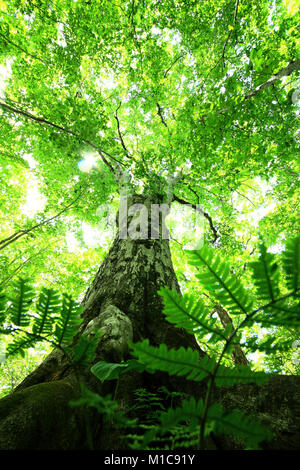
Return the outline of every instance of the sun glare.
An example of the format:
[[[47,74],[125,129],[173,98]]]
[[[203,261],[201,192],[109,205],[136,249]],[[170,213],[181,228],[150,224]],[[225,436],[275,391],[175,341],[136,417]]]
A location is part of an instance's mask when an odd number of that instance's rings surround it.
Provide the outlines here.
[[[80,160],[77,165],[80,171],[85,172],[90,172],[92,168],[96,166],[98,159],[98,158],[97,154],[93,153],[87,153],[84,155],[84,159]]]

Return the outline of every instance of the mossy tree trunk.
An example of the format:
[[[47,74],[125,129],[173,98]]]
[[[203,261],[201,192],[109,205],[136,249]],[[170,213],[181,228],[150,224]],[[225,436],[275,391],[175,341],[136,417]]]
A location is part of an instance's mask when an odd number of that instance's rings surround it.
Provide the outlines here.
[[[139,341],[147,337],[152,345],[164,343],[169,347],[191,347],[203,354],[192,336],[166,322],[162,312],[162,302],[157,292],[162,285],[180,291],[172,264],[168,240],[156,239],[134,240],[130,238],[121,240],[118,235],[83,300],[84,309],[80,334],[84,334],[99,326],[105,334],[99,341],[96,359],[117,362],[128,357],[128,340]],[[125,445],[119,430],[107,423],[103,423],[98,413],[80,408],[71,408],[68,402],[80,395],[78,376],[67,361],[62,352],[55,350],[44,360],[42,364],[19,385],[14,392],[0,400],[0,449],[89,449],[92,443],[94,449],[120,449]],[[277,376],[262,388],[251,385],[243,385],[227,390],[215,390],[215,398],[229,408],[235,407],[253,414],[271,426],[276,435],[272,443],[265,444],[272,448],[298,448],[300,440],[300,414],[299,377]],[[134,404],[134,391],[142,386],[153,393],[163,384],[170,390],[175,390],[199,397],[205,394],[205,384],[199,384],[160,373],[151,376],[132,371],[120,377],[116,396],[121,410],[126,411]],[[115,382],[101,383],[87,370],[80,374],[80,380],[91,390],[101,394],[114,393]],[[130,204],[143,202],[146,206],[157,201],[134,196]],[[215,445],[236,449],[237,443],[222,439]]]

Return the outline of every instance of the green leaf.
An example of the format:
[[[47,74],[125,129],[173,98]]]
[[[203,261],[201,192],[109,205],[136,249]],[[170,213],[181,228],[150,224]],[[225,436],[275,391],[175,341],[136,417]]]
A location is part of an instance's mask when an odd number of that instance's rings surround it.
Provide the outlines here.
[[[11,303],[8,311],[11,322],[18,326],[28,326],[31,320],[31,316],[27,314],[28,311],[32,303],[35,294],[29,282],[29,280],[20,278],[15,282],[13,284],[13,292],[9,299]]]
[[[217,434],[225,433],[231,435],[235,435],[239,438],[245,439],[247,448],[256,449],[261,441],[270,440],[273,436],[272,432],[265,428],[261,423],[250,416],[248,416],[238,410],[234,410],[230,411],[224,410],[220,404],[213,404],[208,411],[207,417],[208,421],[213,421],[215,425],[213,431]]]
[[[166,316],[166,319],[171,323],[175,324],[177,327],[186,329],[190,333],[195,334],[199,337],[206,335],[209,333],[212,334],[211,341],[225,340],[226,338],[223,331],[219,329],[216,325],[217,320],[211,317],[210,313],[201,299],[195,299],[193,295],[189,295],[185,294],[182,296],[175,291],[172,291],[166,287],[160,289],[158,292],[163,298],[164,302],[164,307],[163,312]]]
[[[216,368],[217,363],[213,359],[206,356],[200,360],[198,352],[190,348],[186,349],[182,347],[177,350],[173,349],[168,349],[164,343],[158,347],[154,347],[149,344],[149,340],[144,340],[143,342],[132,344],[133,354],[138,357],[139,362],[152,369],[167,372],[172,375],[185,376],[187,379],[199,382],[215,373],[215,382],[217,386],[231,386],[239,382],[250,383],[256,383],[260,384],[268,381],[268,375],[262,372],[253,372],[248,366],[242,366],[231,368],[220,365]]]
[[[191,348],[185,349],[182,347],[177,350],[173,349],[167,349],[167,345],[163,344],[158,347],[151,346],[148,339],[131,345],[133,353],[138,359],[138,361],[153,370],[158,370],[166,372],[173,375],[184,376],[188,379],[196,381],[201,381],[211,373],[215,364],[214,361],[206,357],[203,360],[199,361],[200,357],[197,351],[192,350]]]
[[[278,285],[279,279],[279,269],[278,265],[275,260],[275,256],[272,254],[267,252],[265,245],[262,242],[259,246],[259,251],[260,255],[258,261],[250,263],[249,264],[253,271],[253,280],[256,287],[256,293],[259,300],[264,301],[273,301],[280,296]]]
[[[52,333],[53,328],[55,320],[54,315],[59,314],[61,307],[61,302],[59,294],[55,290],[51,289],[47,289],[43,287],[39,296],[36,308],[37,313],[34,322],[32,330],[34,334],[41,335],[48,335]]]
[[[5,295],[1,290],[0,292],[0,327],[4,324],[6,317],[6,300],[7,300]]]
[[[121,373],[128,368],[128,364],[126,363],[110,363],[103,361],[99,361],[94,365],[92,366],[91,371],[102,383],[106,380],[113,380],[118,378],[120,374]]]
[[[300,287],[300,237],[298,237],[287,241],[286,245],[285,250],[282,256],[283,263],[283,267],[286,275],[286,283],[289,290],[296,292]]]
[[[259,422],[237,410],[230,411],[224,410],[220,404],[213,404],[208,410],[205,425],[205,437],[213,430],[215,434],[225,433],[231,435],[235,435],[240,438],[245,439],[247,447],[253,448],[257,448],[259,443],[264,440],[270,440],[274,435]],[[189,428],[197,426],[202,420],[204,416],[204,404],[201,398],[197,403],[194,397],[189,400],[184,400],[181,406],[175,409],[169,408],[167,412],[161,414],[161,429],[162,433],[169,432],[169,429],[174,427],[179,423],[188,423]]]
[[[23,357],[25,357],[25,352],[28,348],[32,347],[36,344],[41,340],[37,339],[35,336],[25,332],[15,332],[13,340],[7,347],[7,357],[10,356],[18,355],[19,354]]]
[[[57,345],[66,345],[71,344],[74,336],[78,331],[78,325],[82,322],[80,315],[82,311],[82,307],[74,301],[70,295],[64,293],[62,307],[56,323],[54,338]]]

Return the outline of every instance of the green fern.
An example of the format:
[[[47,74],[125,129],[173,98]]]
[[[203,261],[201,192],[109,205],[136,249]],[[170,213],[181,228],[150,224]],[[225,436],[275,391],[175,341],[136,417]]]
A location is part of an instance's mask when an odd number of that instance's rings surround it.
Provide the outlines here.
[[[12,323],[17,326],[23,327],[29,325],[31,318],[27,313],[32,303],[35,293],[32,288],[28,280],[24,279],[18,279],[13,285],[13,294],[8,298],[11,304],[8,310],[9,318]]]
[[[216,434],[227,433],[225,434],[235,435],[239,438],[245,439],[247,447],[253,448],[257,448],[258,444],[263,440],[267,440],[272,438],[272,434],[257,421],[237,410],[229,411],[224,410],[220,404],[214,404],[208,409],[206,418],[207,424],[205,431],[205,436],[208,436],[212,431]],[[196,428],[203,419],[205,412],[205,408],[202,398],[197,403],[194,397],[189,400],[184,400],[180,408],[170,409],[166,412],[161,414],[161,432],[166,433],[173,427],[183,422],[187,425],[189,429]]]
[[[47,289],[43,287],[39,296],[36,308],[37,315],[35,317],[32,330],[34,334],[39,335],[50,335],[53,330],[53,326],[55,319],[54,315],[59,315],[61,307],[61,302],[59,294],[55,290],[51,289]]]
[[[85,335],[80,336],[75,346],[72,347],[72,352],[73,362],[82,366],[88,366],[92,362],[93,362],[96,356],[96,350],[99,344],[99,340],[102,335],[101,333],[95,333],[92,337]]]
[[[187,251],[190,264],[197,267],[201,272],[195,276],[207,290],[212,293],[219,303],[226,308],[233,314],[247,314],[251,312],[253,305],[253,300],[252,300],[242,284],[230,271],[229,265],[222,261],[220,257],[214,250],[207,246],[205,246],[199,250]]]
[[[175,291],[172,291],[166,287],[160,289],[158,292],[163,298],[164,302],[164,308],[163,312],[169,322],[175,324],[177,327],[186,329],[190,333],[195,334],[199,337],[206,335],[210,332],[211,336],[210,341],[215,342],[226,339],[224,332],[216,326],[216,320],[210,316],[210,313],[204,303],[201,299],[195,300],[194,296],[186,294],[182,296]]]
[[[295,292],[300,289],[300,237],[296,237],[298,238],[292,239],[287,241],[286,245],[285,250],[282,257],[283,264],[283,268],[285,272],[286,276],[286,281],[287,287],[290,291]]]
[[[74,301],[70,295],[64,293],[62,306],[60,314],[57,319],[55,330],[54,338],[55,342],[58,346],[68,345],[72,342],[73,338],[78,331],[78,326],[82,321],[79,316],[82,312],[82,308]]]
[[[215,375],[215,382],[217,386],[231,386],[239,382],[250,383],[254,382],[258,384],[264,383],[268,378],[267,374],[260,372],[253,372],[248,366],[243,366],[231,368],[220,365],[216,368],[217,363],[213,359],[206,356],[200,360],[198,352],[190,348],[186,349],[182,347],[177,350],[173,349],[168,349],[164,343],[158,347],[154,347],[149,344],[149,339],[142,342],[132,344],[132,353],[138,357],[138,361],[147,367],[151,367],[152,370],[158,370],[166,372],[172,375],[185,376],[187,379],[199,382],[208,377]]]
[[[53,289],[42,288],[34,308],[33,299],[36,295],[30,285],[28,280],[20,279],[13,286],[13,294],[8,299],[11,303],[8,309],[5,310],[6,301],[4,295],[0,295],[0,316],[2,324],[6,318],[6,313],[11,323],[6,329],[2,328],[3,332],[7,334],[11,333],[13,340],[8,346],[7,351],[8,355],[20,354],[24,357],[24,350],[34,345],[38,342],[45,340],[49,342],[55,347],[64,348],[70,345],[81,321],[79,317],[82,309],[68,294],[64,294],[62,300],[59,294]],[[73,356],[75,362],[86,361],[88,356],[93,358],[96,348],[95,341],[91,341],[89,337],[79,340],[75,348],[73,348]]]
[[[259,300],[268,302],[273,301],[279,297],[279,289],[278,285],[279,279],[279,267],[277,263],[273,254],[267,252],[265,245],[262,242],[259,246],[259,251],[260,255],[258,260],[249,264],[253,271],[253,281],[256,287],[256,295]]]
[[[276,304],[265,307],[253,317],[253,322],[258,323],[264,327],[277,326],[281,326],[298,327],[300,320],[300,306],[299,302],[294,305],[288,305],[286,300],[284,299],[281,301],[276,302]]]

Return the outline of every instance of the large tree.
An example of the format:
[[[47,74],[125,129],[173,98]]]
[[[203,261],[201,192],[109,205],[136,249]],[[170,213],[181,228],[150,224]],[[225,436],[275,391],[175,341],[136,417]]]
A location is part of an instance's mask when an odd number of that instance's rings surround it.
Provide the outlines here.
[[[47,281],[47,259],[52,256],[49,268],[58,274],[51,279],[59,289],[82,293],[86,279],[82,272],[87,264],[89,277],[95,273],[96,257],[68,265],[63,248],[65,231],[82,221],[95,225],[99,217],[98,206],[115,206],[120,193],[126,193],[128,208],[138,203],[150,209],[151,204],[166,203],[184,208],[189,204],[206,222],[203,238],[231,262],[236,275],[247,274],[247,263],[255,252],[258,234],[257,226],[249,222],[251,205],[261,206],[264,198],[273,206],[272,216],[260,223],[259,232],[271,245],[297,232],[297,164],[296,117],[298,93],[295,82],[300,63],[297,59],[297,12],[295,4],[287,2],[191,1],[56,1],[51,3],[38,1],[0,1],[1,24],[0,28],[1,60],[4,79],[1,83],[1,159],[3,163],[3,184],[2,199],[3,234],[0,248],[4,254],[1,269],[4,284],[9,289],[10,280],[21,269],[41,284]],[[109,252],[95,251],[104,260],[83,300],[82,322],[75,342],[95,325],[105,332],[99,340],[96,360],[119,362],[128,356],[128,342],[147,338],[154,347],[165,343],[168,348],[191,347],[202,357],[210,353],[204,345],[200,348],[193,335],[168,323],[162,312],[162,302],[157,290],[165,286],[180,292],[171,257],[169,241],[161,237],[141,239],[120,237],[120,225]],[[101,421],[98,415],[69,407],[70,400],[80,396],[79,381],[102,396],[113,391],[111,382],[101,385],[90,372],[90,364],[79,374],[68,362],[62,351],[55,350],[11,394],[0,400],[0,449],[85,448],[119,448],[125,445],[120,429]],[[228,390],[218,388],[213,391],[213,399],[230,408],[234,407],[264,418],[276,434],[268,448],[297,448],[299,440],[299,381],[296,376],[274,375],[262,388],[252,384],[238,385]],[[205,386],[161,373],[150,375],[131,371],[120,376],[116,397],[123,412],[133,407],[135,390],[142,387],[152,393],[161,385],[199,398],[205,394]],[[31,221],[16,210],[24,200],[23,178],[28,179],[33,172],[47,200],[44,209]],[[186,276],[181,249],[181,240],[172,242],[173,257],[180,280]],[[224,327],[232,320],[222,306],[216,304],[213,292],[209,292],[210,300]],[[213,436],[206,446],[233,448],[238,443]],[[232,360],[248,365],[248,359],[237,344]],[[66,266],[73,277],[73,284],[65,279]],[[196,289],[195,285],[183,282],[184,288]],[[14,262],[23,256],[22,263],[16,267]]]

